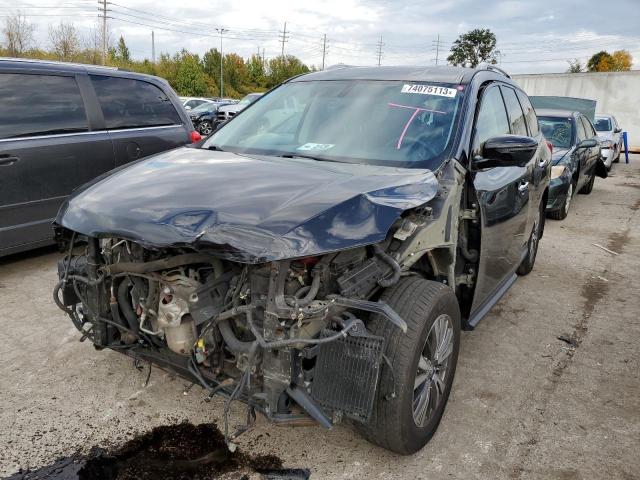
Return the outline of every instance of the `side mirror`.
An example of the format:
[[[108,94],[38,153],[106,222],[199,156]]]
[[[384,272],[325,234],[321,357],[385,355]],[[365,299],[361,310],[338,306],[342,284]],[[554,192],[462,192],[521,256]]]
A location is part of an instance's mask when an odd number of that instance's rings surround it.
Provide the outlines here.
[[[191,106],[185,106],[186,111],[187,110],[191,110],[192,109]]]
[[[493,137],[485,142],[482,153],[482,157],[474,159],[474,165],[478,168],[488,168],[500,166],[524,166],[529,162],[536,152],[538,148],[538,143],[536,139],[530,137],[515,135],[501,135],[503,136]]]
[[[576,147],[580,149],[585,148],[592,148],[597,146],[598,145],[598,141],[594,139],[585,139],[580,142]]]
[[[622,132],[622,129],[620,127],[616,127],[614,130],[614,133],[618,133]]]

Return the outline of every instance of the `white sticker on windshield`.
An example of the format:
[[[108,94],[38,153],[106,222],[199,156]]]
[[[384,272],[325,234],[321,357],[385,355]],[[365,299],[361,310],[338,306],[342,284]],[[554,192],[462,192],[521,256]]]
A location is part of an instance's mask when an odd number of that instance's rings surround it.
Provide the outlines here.
[[[450,88],[438,86],[434,86],[418,84],[404,84],[401,90],[401,93],[415,93],[427,95],[434,95],[447,97],[453,98],[457,95],[457,90]]]
[[[297,150],[302,151],[323,151],[328,150],[334,147],[336,145],[334,144],[329,144],[311,143],[307,143],[298,147],[297,146]]]

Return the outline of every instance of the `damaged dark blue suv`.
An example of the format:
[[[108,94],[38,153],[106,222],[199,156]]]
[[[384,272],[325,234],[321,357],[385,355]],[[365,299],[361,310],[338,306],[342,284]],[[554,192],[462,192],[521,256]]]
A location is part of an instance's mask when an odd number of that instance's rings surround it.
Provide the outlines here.
[[[252,425],[256,411],[283,425],[314,422],[328,428],[345,417],[353,420],[370,441],[403,455],[418,451],[433,436],[447,403],[457,363],[461,328],[472,329],[517,278],[532,271],[543,229],[550,173],[550,152],[528,98],[505,73],[495,68],[345,68],[307,74],[287,81],[238,114],[198,148],[181,148],[140,161],[87,185],[64,204],[56,220],[56,238],[69,255],[59,264],[60,280],[54,291],[55,302],[68,313],[77,328],[99,348],[110,348],[163,366],[202,386],[211,395],[218,394],[247,403],[247,425],[226,437],[229,442]]]

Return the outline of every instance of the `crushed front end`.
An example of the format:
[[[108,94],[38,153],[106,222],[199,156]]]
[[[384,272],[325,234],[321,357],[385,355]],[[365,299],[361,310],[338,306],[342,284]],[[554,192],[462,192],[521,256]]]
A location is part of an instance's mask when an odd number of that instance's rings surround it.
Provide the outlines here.
[[[251,264],[222,259],[207,251],[190,248],[151,249],[126,239],[81,236],[59,226],[57,239],[69,254],[59,263],[59,281],[54,292],[54,300],[71,318],[79,331],[99,348],[111,348],[177,373],[204,388],[210,397],[219,393],[227,398],[226,413],[230,402],[237,399],[248,404],[248,426],[257,411],[278,423],[307,423],[312,420],[328,428],[343,416],[365,422],[371,414],[381,364],[384,360],[384,338],[371,335],[365,325],[370,315],[380,315],[406,331],[406,323],[387,305],[376,300],[376,291],[397,281],[400,276],[400,265],[385,251],[386,245],[358,247],[324,255]]]

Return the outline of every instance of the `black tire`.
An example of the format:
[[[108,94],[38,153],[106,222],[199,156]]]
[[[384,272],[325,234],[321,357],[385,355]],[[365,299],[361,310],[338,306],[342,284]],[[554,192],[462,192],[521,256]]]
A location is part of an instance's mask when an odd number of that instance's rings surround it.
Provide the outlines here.
[[[206,136],[211,135],[212,132],[213,134],[213,126],[211,122],[207,120],[203,120],[198,126],[198,130],[201,135]]]
[[[575,189],[575,182],[572,182],[569,187],[569,189],[565,198],[565,201],[562,207],[556,211],[548,212],[547,216],[552,219],[557,221],[563,220],[567,217],[573,195],[574,187]]]
[[[579,192],[580,194],[584,194],[586,195],[591,193],[592,192],[595,180],[595,173],[592,173],[592,174],[588,182],[581,188]]]
[[[516,270],[517,275],[522,276],[528,275],[533,269],[537,255],[539,240],[542,236],[542,233],[544,229],[544,222],[545,218],[544,211],[544,206],[540,205],[539,209],[538,218],[534,225],[527,244],[527,254]]]
[[[617,163],[619,162],[622,148],[620,148],[617,153],[616,157],[613,159],[612,163]]]
[[[412,454],[424,447],[434,434],[443,415],[455,373],[460,343],[460,312],[457,299],[452,289],[445,285],[418,277],[404,277],[397,284],[383,291],[381,299],[389,304],[409,325],[406,335],[382,316],[373,315],[368,325],[372,333],[386,338],[385,354],[392,367],[383,362],[372,416],[368,423],[357,425],[361,434],[371,442],[394,452],[405,455]],[[418,365],[435,322],[443,320],[448,325],[451,320],[451,331],[446,327],[447,336],[452,335],[452,347],[448,356],[441,395],[436,395],[436,382],[432,384],[430,379],[442,373],[438,365],[435,370],[430,370],[431,378],[423,382],[424,389],[433,387],[435,405],[425,402],[430,413],[419,426],[414,418],[414,384],[418,379]]]

